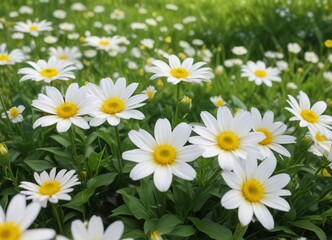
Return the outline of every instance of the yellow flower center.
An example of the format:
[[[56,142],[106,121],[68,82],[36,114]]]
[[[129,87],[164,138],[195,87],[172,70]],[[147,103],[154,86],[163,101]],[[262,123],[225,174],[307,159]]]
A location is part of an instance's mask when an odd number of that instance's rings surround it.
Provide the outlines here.
[[[0,61],[10,61],[11,59],[8,54],[0,54]]]
[[[64,54],[58,57],[60,58],[58,59],[63,60],[68,60],[68,56]]]
[[[325,41],[324,44],[327,48],[332,48],[332,40],[329,39]]]
[[[9,222],[2,222],[4,223],[0,223],[0,240],[19,240],[21,237],[21,231],[19,225],[15,224],[17,223]]]
[[[245,199],[250,202],[258,202],[264,198],[264,188],[262,184],[262,183],[255,179],[249,179],[244,182],[242,186],[242,193]]]
[[[36,25],[30,25],[29,28],[30,31],[36,31],[40,28]]]
[[[125,103],[120,98],[116,97],[112,97],[105,100],[102,105],[102,112],[104,112],[110,114],[115,114],[123,111],[125,107]]]
[[[300,113],[304,120],[306,120],[308,122],[313,123],[317,123],[319,118],[315,112],[311,110],[307,109],[305,109],[300,112],[302,113]]]
[[[236,149],[237,149],[240,144],[240,140],[239,138],[234,132],[230,131],[224,131],[217,136],[217,142],[220,148],[226,151],[232,151]]]
[[[159,164],[163,165],[172,164],[174,161],[176,157],[176,150],[173,146],[166,144],[162,144],[155,147],[154,152],[154,160]]]
[[[100,39],[99,44],[103,46],[107,46],[111,43],[109,41],[105,40],[101,40]]]
[[[76,115],[78,111],[78,108],[76,104],[69,102],[62,104],[56,108],[56,112],[59,117],[66,119],[72,117]]]
[[[171,69],[170,74],[176,78],[187,78],[185,77],[189,76],[189,71],[186,69],[181,67],[178,67]]]
[[[46,67],[48,68],[45,68],[40,71],[40,75],[43,77],[50,78],[57,76],[59,73],[60,72],[56,69],[51,67]]]
[[[258,128],[257,127],[256,132],[261,132],[265,135],[265,139],[264,139],[258,143],[261,145],[267,145],[271,144],[273,140],[273,136],[271,132],[267,129],[263,128]]]
[[[327,140],[327,138],[323,135],[319,134],[321,133],[317,131],[316,136],[315,134],[315,139],[319,142],[323,142]]]
[[[19,114],[19,110],[15,107],[12,107],[11,109],[10,107],[9,114],[8,113],[9,117],[14,118],[18,117],[20,113]]]
[[[45,181],[39,188],[39,193],[43,195],[53,196],[56,192],[57,193],[61,190],[61,186],[59,182],[55,180],[47,180],[49,181]]]
[[[149,100],[151,100],[154,96],[154,92],[152,91],[147,91],[146,94],[147,95]]]
[[[217,99],[215,103],[217,107],[220,107],[224,105],[224,101],[221,99]]]
[[[253,73],[258,77],[263,78],[267,76],[267,72],[264,70],[258,69],[260,70],[257,70]]]

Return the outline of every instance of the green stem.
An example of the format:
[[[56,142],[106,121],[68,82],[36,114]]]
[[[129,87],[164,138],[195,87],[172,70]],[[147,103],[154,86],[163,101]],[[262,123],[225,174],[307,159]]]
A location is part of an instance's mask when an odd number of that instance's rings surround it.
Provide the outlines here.
[[[60,218],[59,212],[57,206],[55,204],[51,203],[52,209],[57,221],[57,223],[59,228],[60,234],[64,234],[62,223],[61,219]]]
[[[8,158],[8,168],[10,176],[11,179],[16,190],[19,191],[18,182],[17,178],[16,177],[14,174],[12,169],[11,166],[10,160]]]
[[[327,165],[325,160],[324,158],[321,162],[320,166],[317,169],[309,181],[308,180],[306,184],[296,198],[292,204],[294,207],[296,204],[301,198],[303,194],[303,193],[307,192],[307,191],[313,183],[313,182],[317,176],[319,172],[321,172],[322,169]]]
[[[13,131],[10,120],[8,115],[6,106],[3,98],[1,94],[0,97],[0,99],[2,107],[4,111],[6,117],[6,121],[9,129],[12,133]]]
[[[72,126],[69,132],[70,141],[71,141],[72,150],[72,154],[74,162],[75,164],[76,162],[77,170],[78,172],[82,179],[83,175],[82,172],[81,163],[78,157],[77,152],[76,146],[75,143],[75,131],[73,126]]]
[[[237,224],[235,231],[231,239],[232,240],[236,240],[243,239],[243,237],[246,232],[248,226],[244,226],[239,223],[240,224]]]
[[[178,108],[180,100],[180,88],[181,82],[177,84],[176,100],[176,107],[174,116],[173,120],[172,124],[173,122],[173,127],[177,124],[178,118]]]
[[[116,137],[118,150],[117,151],[118,157],[119,173],[121,176],[123,169],[123,164],[122,155],[121,144],[119,132],[118,126],[115,126]]]

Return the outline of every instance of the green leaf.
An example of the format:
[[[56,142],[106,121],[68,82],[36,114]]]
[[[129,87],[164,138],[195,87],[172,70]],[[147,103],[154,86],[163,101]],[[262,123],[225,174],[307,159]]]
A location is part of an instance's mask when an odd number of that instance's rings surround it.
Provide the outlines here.
[[[189,220],[191,220],[197,229],[206,234],[210,237],[210,238],[218,240],[223,240],[230,239],[232,235],[232,232],[227,228],[219,224],[206,219],[201,220],[197,218],[193,217],[190,217]]]
[[[297,236],[297,235],[294,231],[287,227],[283,226],[276,226],[271,230],[269,231],[275,232],[282,231],[288,234],[295,236]]]
[[[161,233],[159,234],[167,234],[171,232],[175,227],[176,226],[183,222],[183,221],[180,220],[179,217],[171,214],[167,214],[163,216],[162,216],[159,221],[157,226],[157,230]]]
[[[153,218],[146,220],[144,223],[144,233],[147,235],[151,235],[157,228],[158,223],[158,219],[154,218]]]
[[[105,132],[101,130],[98,131],[94,133],[100,138],[104,140],[109,146],[113,146],[114,144],[112,143],[114,143],[113,139],[112,139],[110,134]]]
[[[41,171],[55,167],[54,163],[48,160],[25,160],[24,162],[33,170],[38,172]]]
[[[305,229],[311,231],[313,231],[317,236],[320,240],[326,240],[327,238],[323,230],[311,222],[312,221],[306,220],[301,220],[294,222],[292,225],[299,228]]]
[[[95,187],[89,188],[87,188],[75,195],[69,203],[63,205],[63,206],[77,210],[83,213],[83,204],[84,204],[89,201],[89,199],[93,196],[95,191]]]
[[[63,149],[56,147],[49,147],[45,148],[39,148],[36,150],[40,151],[44,151],[52,153],[55,155],[68,160],[71,160],[72,158],[71,154],[63,151]]]
[[[129,215],[131,216],[132,214],[128,207],[126,207],[128,206],[124,204],[116,208],[112,211],[112,216],[125,215]]]
[[[169,235],[172,235],[182,237],[187,237],[191,236],[196,232],[195,228],[189,225],[179,225],[175,227],[172,232],[169,233]]]
[[[142,204],[139,199],[128,194],[124,191],[122,189],[117,192],[122,195],[125,203],[126,204],[133,215],[134,216],[138,219],[149,219],[150,217],[150,216]]]
[[[97,188],[103,186],[107,186],[111,184],[114,180],[117,174],[118,173],[105,173],[107,174],[103,174],[96,176],[98,177],[91,178],[87,183],[88,187],[92,187]]]
[[[71,144],[69,140],[62,135],[53,135],[49,137],[51,138],[57,142],[64,147],[65,147],[65,148],[70,146]]]

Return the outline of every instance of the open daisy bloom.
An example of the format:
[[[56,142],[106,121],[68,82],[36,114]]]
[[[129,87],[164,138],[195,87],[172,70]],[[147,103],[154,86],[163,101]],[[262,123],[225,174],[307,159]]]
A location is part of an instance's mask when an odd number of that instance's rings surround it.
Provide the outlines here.
[[[0,239],[3,240],[45,240],[52,239],[55,235],[55,231],[52,229],[48,229],[44,228],[40,229],[28,229],[37,217],[40,211],[41,207],[39,203],[31,203],[26,206],[26,200],[24,196],[18,194],[13,197],[8,206],[7,210],[5,215],[3,208],[0,205]]]
[[[0,65],[12,65],[18,62],[22,62],[25,58],[25,57],[24,53],[20,50],[19,49],[15,49],[13,50],[9,53],[6,48],[7,45],[4,43],[0,45]]]
[[[59,60],[72,62],[78,69],[82,69],[83,68],[83,64],[80,61],[81,56],[82,58],[82,54],[79,49],[79,48],[75,46],[73,47],[62,47],[58,46],[57,48],[51,47],[49,50],[49,55],[52,56],[56,57]]]
[[[94,215],[94,216],[91,217],[87,226],[80,220],[76,220],[72,222],[71,228],[71,232],[73,237],[73,240],[88,240],[92,239],[97,240],[120,240],[124,230],[124,225],[121,221],[117,221],[108,226],[106,230],[104,232],[104,228],[102,220],[100,217]]]
[[[151,80],[162,77],[167,77],[167,81],[175,85],[182,81],[186,82],[201,83],[202,81],[209,82],[213,75],[212,69],[207,67],[201,67],[207,63],[200,62],[193,64],[193,58],[187,58],[181,63],[178,57],[174,55],[168,57],[169,64],[168,64],[160,60],[154,60],[152,63],[153,67],[146,68],[148,72],[154,73],[154,75],[150,78]]]
[[[167,119],[159,119],[156,123],[154,130],[155,138],[143,129],[137,131],[133,130],[129,132],[129,138],[140,149],[136,149],[124,152],[122,156],[123,159],[139,163],[130,171],[130,177],[134,180],[138,180],[148,176],[154,172],[154,182],[158,190],[164,192],[168,190],[171,184],[173,174],[178,177],[187,180],[193,180],[196,176],[196,171],[187,162],[193,161],[200,156],[202,152],[202,148],[192,145],[184,146],[189,138],[192,130],[191,126],[185,123],[181,123],[175,127],[173,131],[172,131],[170,123]]]
[[[59,171],[56,175],[56,168],[53,168],[49,174],[45,171],[40,174],[34,172],[34,177],[37,183],[37,184],[25,181],[21,182],[20,187],[26,190],[21,190],[21,194],[27,195],[27,199],[32,199],[39,202],[43,207],[47,207],[47,202],[56,203],[60,200],[67,200],[67,201],[71,200],[71,196],[67,194],[73,191],[72,187],[80,184],[76,174],[75,175],[75,170],[68,171],[64,169]]]
[[[33,129],[39,126],[45,127],[57,123],[56,127],[58,132],[66,132],[70,128],[72,124],[84,129],[88,129],[89,125],[86,119],[82,115],[88,114],[93,111],[96,107],[96,99],[92,96],[87,95],[87,87],[83,87],[79,88],[77,83],[73,83],[68,87],[64,100],[62,95],[59,90],[54,87],[46,87],[46,94],[38,94],[38,99],[32,101],[32,106],[51,115],[44,116],[36,120],[33,125]]]
[[[252,61],[248,61],[246,65],[242,65],[241,70],[242,72],[241,77],[247,77],[249,81],[254,81],[256,85],[260,85],[263,83],[269,87],[273,86],[272,85],[272,81],[281,82],[281,79],[279,75],[280,71],[276,68],[266,67],[265,63],[259,60],[256,64]]]
[[[16,123],[21,122],[23,121],[23,117],[22,113],[25,109],[26,108],[22,105],[17,106],[19,107],[12,107],[7,111],[7,116],[6,115],[5,113],[2,113],[1,116],[3,118],[5,118],[8,116],[8,118],[12,121],[10,122]]]
[[[328,157],[329,152],[330,153],[332,145],[332,141],[322,134],[322,133],[315,129],[308,129],[310,130],[306,137],[308,137],[313,140],[314,144],[307,150],[318,156],[323,156]]]
[[[300,121],[299,126],[302,127],[306,127],[313,128],[317,130],[322,134],[330,138],[332,137],[332,131],[331,133],[332,125],[332,117],[327,115],[321,115],[326,110],[327,106],[326,102],[321,101],[317,102],[311,107],[310,99],[308,98],[307,94],[300,90],[299,97],[299,104],[294,97],[288,95],[289,99],[287,101],[291,107],[291,108],[288,107],[284,108],[293,114],[295,116],[290,118],[290,121]]]
[[[54,28],[52,28],[52,23],[45,20],[38,22],[37,21],[33,22],[31,20],[27,20],[27,22],[17,22],[15,26],[14,25],[14,30],[20,32],[24,33],[28,33],[35,37],[37,37],[38,36],[40,32],[46,31],[50,31]]]
[[[220,167],[225,170],[231,170],[234,166],[234,162],[240,159],[240,158],[245,159],[248,153],[251,153],[260,155],[257,146],[258,142],[262,141],[266,136],[260,132],[250,132],[252,128],[252,118],[250,113],[246,111],[238,113],[233,119],[232,112],[226,107],[219,107],[216,120],[209,112],[202,112],[201,117],[206,127],[195,125],[193,131],[200,135],[192,137],[188,140],[192,143],[204,148],[203,157],[207,158],[217,156]]]
[[[263,119],[257,108],[252,108],[251,111],[253,119],[253,130],[256,132],[261,132],[265,135],[265,139],[259,142],[259,149],[264,158],[267,157],[273,156],[272,150],[282,155],[289,157],[291,156],[288,150],[279,144],[286,144],[295,143],[295,137],[287,135],[283,135],[287,129],[286,125],[281,122],[274,122],[274,115],[272,111],[268,111],[264,114]]]
[[[93,117],[90,122],[90,126],[98,126],[102,124],[107,121],[110,125],[115,126],[119,124],[121,118],[126,119],[132,119],[130,118],[141,120],[145,117],[143,113],[134,109],[145,105],[144,101],[149,97],[145,94],[140,94],[133,96],[132,95],[138,86],[138,83],[133,83],[127,86],[125,78],[119,78],[114,84],[111,78],[105,78],[100,81],[100,87],[90,83],[88,86],[90,94],[97,97],[97,107],[89,114]]]
[[[234,209],[238,208],[238,215],[240,223],[245,226],[249,224],[253,217],[254,214],[259,222],[267,229],[274,229],[274,219],[266,206],[282,211],[289,211],[290,207],[287,201],[280,197],[291,195],[290,190],[281,189],[286,186],[290,180],[289,174],[278,174],[271,177],[272,174],[276,167],[276,161],[274,157],[265,159],[258,167],[257,165],[257,159],[249,158],[244,161],[235,162],[233,172],[223,172],[222,176],[227,185],[233,189],[229,191],[221,198],[221,205],[227,209]]]
[[[31,68],[27,67],[25,68],[19,69],[18,74],[25,74],[20,80],[21,81],[31,80],[36,81],[45,81],[47,84],[54,80],[67,80],[76,78],[72,70],[76,70],[76,68],[71,61],[58,60],[56,57],[52,56],[47,62],[44,60],[38,60],[35,64],[35,62],[28,61],[27,63],[33,67]]]

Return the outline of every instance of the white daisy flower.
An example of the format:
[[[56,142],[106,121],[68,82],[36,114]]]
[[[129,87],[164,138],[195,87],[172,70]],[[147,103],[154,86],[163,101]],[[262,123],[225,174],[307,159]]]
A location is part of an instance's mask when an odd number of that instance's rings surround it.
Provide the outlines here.
[[[190,137],[189,142],[195,144],[204,148],[203,157],[208,158],[218,156],[218,161],[221,168],[225,170],[230,170],[234,168],[234,163],[240,159],[245,159],[249,153],[258,154],[259,156],[259,151],[257,147],[258,143],[264,139],[265,135],[262,133],[254,132],[250,132],[252,128],[252,118],[250,113],[246,111],[240,112],[233,118],[232,114],[227,107],[219,107],[216,120],[210,113],[204,111],[200,115],[206,127],[195,125],[193,129],[199,136]]]
[[[301,46],[297,43],[288,43],[287,48],[290,53],[298,54],[301,50]]]
[[[309,129],[309,131],[306,136],[313,140],[314,144],[307,150],[310,152],[311,152],[316,155],[322,157],[322,156],[326,156],[326,158],[331,150],[332,145],[332,141],[315,129]]]
[[[143,113],[134,109],[145,105],[145,103],[141,103],[148,98],[146,94],[140,94],[133,96],[132,95],[138,86],[138,83],[133,83],[127,86],[125,78],[119,78],[114,84],[112,78],[103,78],[100,82],[100,86],[97,86],[91,83],[88,84],[89,92],[98,99],[96,107],[90,114],[93,117],[90,122],[90,126],[99,126],[107,121],[110,125],[115,126],[119,124],[121,118],[126,119],[132,119],[130,118],[141,120],[145,117]]]
[[[273,86],[272,85],[272,81],[281,82],[281,79],[279,75],[280,71],[276,68],[268,67],[266,67],[265,63],[261,61],[259,61],[255,63],[252,61],[248,61],[246,65],[242,65],[241,67],[241,71],[242,71],[241,77],[247,77],[249,81],[254,81],[256,85],[260,85],[263,83],[269,87]]]
[[[151,101],[152,100],[154,96],[157,91],[156,91],[155,87],[150,85],[151,86],[149,86],[144,90],[141,92],[147,95],[148,99],[149,100]]]
[[[104,232],[104,228],[103,223],[101,217],[95,216],[94,214],[89,221],[88,225],[86,227],[86,224],[80,220],[76,220],[72,222],[71,229],[73,240],[88,240],[92,239],[97,240],[120,240],[122,235],[124,231],[124,225],[121,221],[117,221],[108,226],[106,230]]]
[[[125,18],[125,13],[122,11],[118,9],[114,9],[110,15],[110,18],[113,19],[117,20],[121,20]]]
[[[268,111],[264,114],[263,119],[260,113],[257,108],[251,108],[251,112],[253,119],[253,130],[256,132],[260,132],[266,135],[264,139],[258,143],[260,151],[264,158],[274,156],[272,150],[282,155],[289,157],[291,156],[288,150],[279,144],[286,144],[295,143],[296,138],[292,136],[286,135],[282,135],[286,132],[287,128],[285,124],[281,122],[274,122],[274,115],[272,111]]]
[[[319,59],[319,58],[315,52],[309,51],[304,53],[304,57],[305,61],[312,63],[318,63]]]
[[[32,66],[32,68],[27,67],[19,70],[17,74],[25,74],[20,80],[21,81],[31,80],[36,81],[45,81],[47,84],[54,80],[67,80],[76,78],[72,70],[76,70],[72,62],[69,61],[57,60],[56,57],[50,57],[47,63],[45,60],[39,60],[35,63],[36,62],[27,61],[28,64]]]
[[[50,51],[49,55],[52,56],[56,57],[59,60],[68,61],[73,63],[78,69],[82,69],[83,67],[83,65],[79,59],[82,57],[82,54],[78,48],[79,47],[73,46],[75,47],[64,47],[64,48],[59,46],[59,47],[56,48],[52,47],[48,50]]]
[[[39,22],[38,21],[32,22],[31,20],[27,20],[27,22],[17,22],[15,26],[14,27],[14,31],[16,31],[24,33],[29,33],[33,36],[36,37],[38,36],[40,32],[47,31],[52,31],[52,22],[51,22],[44,20],[43,20]]]
[[[19,192],[22,194],[27,195],[27,199],[31,199],[38,202],[45,208],[48,201],[52,203],[58,203],[59,200],[63,200],[70,201],[71,197],[68,193],[73,192],[73,186],[81,184],[80,183],[74,170],[68,171],[64,169],[59,171],[56,175],[56,168],[53,168],[49,174],[45,171],[40,174],[34,172],[34,177],[37,184],[25,181],[21,182],[20,188],[26,189]]]
[[[231,49],[232,53],[239,56],[247,54],[248,51],[247,50],[244,46],[236,46]]]
[[[7,115],[6,117],[6,113],[2,113],[1,116],[2,118],[6,118],[8,116],[12,123],[15,123],[22,122],[24,118],[23,117],[22,113],[25,109],[26,108],[22,105],[17,106],[19,107],[12,107],[7,111]]]
[[[187,82],[199,83],[203,81],[209,82],[213,76],[212,69],[207,67],[200,68],[207,63],[200,62],[193,64],[193,58],[187,58],[181,63],[178,57],[174,55],[168,57],[169,65],[164,62],[160,60],[155,60],[151,63],[155,66],[147,68],[147,72],[156,73],[150,78],[151,80],[162,77],[167,77],[167,81],[175,85],[182,81]]]
[[[173,174],[178,177],[187,180],[193,180],[196,176],[195,170],[187,162],[193,161],[200,156],[202,152],[202,148],[192,145],[184,146],[188,140],[192,131],[192,127],[185,123],[178,124],[172,132],[170,122],[166,119],[159,119],[156,123],[154,130],[154,137],[150,135],[147,131],[140,129],[138,131],[132,130],[129,133],[129,138],[139,149],[130,150],[123,153],[122,158],[126,160],[133,161],[139,163],[130,171],[130,177],[134,180],[138,180],[148,176],[154,173],[153,177],[155,185],[159,191],[166,192],[170,187]]]
[[[267,229],[274,229],[274,219],[266,206],[282,211],[289,211],[290,207],[287,201],[280,197],[291,195],[290,190],[281,189],[286,186],[290,180],[289,174],[278,174],[271,177],[276,167],[276,162],[275,158],[268,158],[262,162],[258,167],[257,164],[257,160],[249,158],[245,161],[235,163],[233,172],[223,171],[222,176],[227,185],[233,189],[229,191],[221,198],[221,205],[227,209],[234,209],[238,208],[238,217],[241,224],[245,226],[249,224],[254,215],[263,226]]]
[[[307,127],[316,129],[328,137],[332,137],[332,131],[331,133],[332,125],[332,117],[327,115],[321,115],[327,109],[327,104],[323,101],[316,102],[311,108],[310,100],[307,95],[307,94],[300,90],[299,97],[299,104],[294,97],[288,95],[289,99],[287,101],[291,107],[291,108],[288,107],[284,108],[293,114],[295,116],[290,118],[290,121],[300,121],[299,126],[302,127]]]
[[[4,43],[0,45],[0,66],[3,65],[12,65],[18,62],[22,62],[25,58],[25,56],[22,50],[18,49],[11,50],[10,54],[7,50],[7,45]]]
[[[39,126],[45,127],[57,123],[56,127],[58,132],[66,132],[70,128],[72,124],[84,129],[88,129],[89,127],[87,120],[81,115],[90,114],[96,107],[97,100],[95,97],[87,95],[87,87],[81,87],[80,89],[77,83],[73,83],[68,87],[64,100],[62,95],[59,90],[54,87],[46,87],[46,94],[38,94],[38,99],[32,101],[32,106],[42,111],[50,114],[51,115],[40,117],[42,118],[37,119],[33,125],[33,129]]]
[[[47,240],[52,239],[55,235],[55,230],[46,228],[34,229],[28,229],[37,217],[40,211],[41,207],[39,203],[31,203],[26,206],[26,198],[22,195],[18,194],[13,197],[10,202],[5,215],[3,208],[0,205],[0,234],[1,240],[31,240],[29,239],[38,240]]]
[[[125,43],[122,37],[121,36],[105,37],[90,36],[85,39],[85,41],[87,44],[88,45],[96,48],[101,50],[108,51],[113,51],[118,52],[120,49],[120,44]]]
[[[221,107],[225,105],[225,103],[224,99],[220,96],[212,96],[211,98],[210,96],[210,101],[217,107]]]

